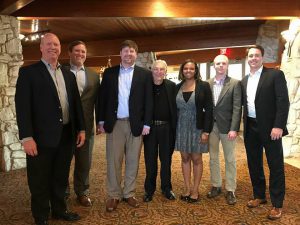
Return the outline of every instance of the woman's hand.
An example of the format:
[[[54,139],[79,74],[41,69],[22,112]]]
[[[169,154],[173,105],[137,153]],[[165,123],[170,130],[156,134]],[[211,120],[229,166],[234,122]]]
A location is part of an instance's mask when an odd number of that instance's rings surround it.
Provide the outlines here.
[[[201,135],[200,139],[200,143],[204,144],[208,143],[209,133],[203,132]]]

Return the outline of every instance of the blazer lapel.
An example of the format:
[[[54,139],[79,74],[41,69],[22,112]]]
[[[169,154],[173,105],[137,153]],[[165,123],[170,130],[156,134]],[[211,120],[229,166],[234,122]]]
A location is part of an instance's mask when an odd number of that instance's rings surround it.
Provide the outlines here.
[[[230,79],[227,75],[224,81],[223,87],[220,94],[216,105],[219,103],[224,96],[227,91],[228,91],[230,87],[229,83],[230,85]]]
[[[45,64],[41,61],[40,62],[40,68],[42,73],[44,77],[47,81],[48,85],[49,84],[52,91],[55,97],[59,104],[59,98],[56,86],[53,80],[51,75],[48,70]]]
[[[139,78],[138,71],[137,67],[135,65],[134,68],[133,74],[131,87],[130,92],[130,97],[132,93],[132,92],[134,89],[136,85]]]
[[[257,87],[255,99],[257,98],[262,87],[264,81],[266,77],[265,75],[264,75],[266,71],[264,66],[262,72],[263,73],[261,73],[258,85]]]
[[[89,69],[87,68],[85,68],[85,85],[83,91],[81,95],[82,96],[88,91],[89,85],[92,81],[91,80],[91,76],[89,74]]]

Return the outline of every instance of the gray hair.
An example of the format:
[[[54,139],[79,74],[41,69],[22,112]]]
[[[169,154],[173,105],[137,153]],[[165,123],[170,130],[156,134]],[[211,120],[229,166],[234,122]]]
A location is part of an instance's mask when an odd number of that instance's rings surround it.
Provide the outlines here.
[[[152,70],[158,63],[162,63],[164,66],[167,72],[167,64],[165,60],[159,60],[161,59],[154,61],[151,68]]]

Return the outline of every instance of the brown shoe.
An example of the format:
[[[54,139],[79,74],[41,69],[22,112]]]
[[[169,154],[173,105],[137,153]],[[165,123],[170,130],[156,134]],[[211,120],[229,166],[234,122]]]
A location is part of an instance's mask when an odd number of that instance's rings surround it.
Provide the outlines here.
[[[117,209],[117,206],[119,202],[119,199],[115,199],[111,198],[110,200],[109,198],[106,202],[106,210],[107,212],[111,212]]]
[[[138,208],[139,206],[139,204],[136,198],[134,197],[130,197],[128,198],[124,198],[125,203],[126,202],[131,206],[135,208]]]
[[[273,207],[268,216],[268,219],[273,220],[275,220],[281,218],[282,214],[282,208],[277,208]]]
[[[258,207],[260,204],[266,204],[267,202],[267,200],[265,199],[253,199],[249,201],[248,200],[247,207],[252,208]]]
[[[91,199],[86,195],[81,195],[83,196],[77,196],[77,200],[79,203],[81,205],[85,207],[91,207],[92,205]]]

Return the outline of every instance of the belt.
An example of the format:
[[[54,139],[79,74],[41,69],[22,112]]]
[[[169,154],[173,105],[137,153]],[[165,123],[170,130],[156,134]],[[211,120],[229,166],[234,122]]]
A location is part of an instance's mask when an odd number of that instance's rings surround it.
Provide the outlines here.
[[[247,116],[247,121],[254,123],[258,123],[257,122],[256,118],[248,117]]]
[[[166,121],[154,120],[153,123],[155,126],[163,125],[168,124],[168,121]]]
[[[129,121],[129,117],[124,117],[126,118],[117,118],[117,120],[124,121]]]

